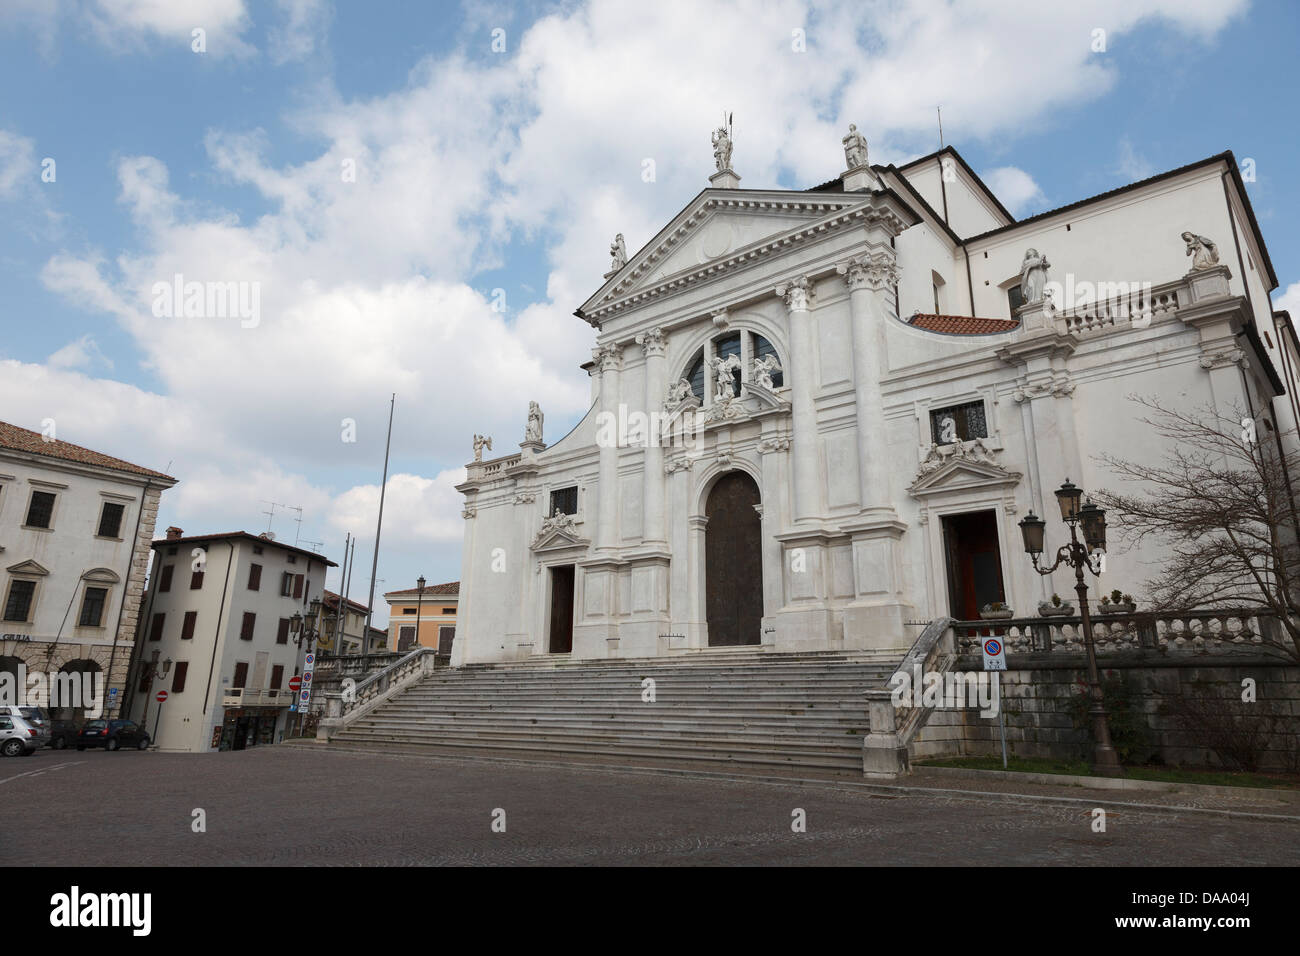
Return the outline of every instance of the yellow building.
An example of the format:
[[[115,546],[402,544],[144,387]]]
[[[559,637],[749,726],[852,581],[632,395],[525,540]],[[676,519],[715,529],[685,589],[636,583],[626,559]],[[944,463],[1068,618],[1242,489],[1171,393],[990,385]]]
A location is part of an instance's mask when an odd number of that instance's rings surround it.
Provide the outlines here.
[[[404,651],[415,648],[417,639],[420,646],[436,648],[440,656],[449,657],[455,636],[459,591],[459,581],[426,586],[422,593],[418,587],[388,592],[383,595],[390,608],[388,635],[388,648],[392,651]]]

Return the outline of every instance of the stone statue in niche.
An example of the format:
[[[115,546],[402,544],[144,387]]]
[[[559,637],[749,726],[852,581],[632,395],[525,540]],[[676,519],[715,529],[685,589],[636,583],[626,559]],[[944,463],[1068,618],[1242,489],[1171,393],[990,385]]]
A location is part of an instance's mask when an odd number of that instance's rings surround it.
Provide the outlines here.
[[[542,442],[542,437],[544,417],[537,402],[530,401],[525,438],[525,442]]]
[[[611,271],[615,272],[621,269],[627,263],[627,253],[623,234],[619,233],[610,245],[611,265]]]
[[[1219,255],[1216,244],[1206,237],[1197,235],[1189,231],[1185,231],[1180,236],[1186,244],[1186,255],[1191,256],[1193,260],[1191,271],[1199,271],[1211,268],[1219,264]]]
[[[859,132],[854,124],[850,124],[848,134],[842,139],[848,171],[868,165],[867,143],[864,136]]]
[[[1030,248],[1026,252],[1022,265],[1021,278],[1021,291],[1026,304],[1036,303],[1042,301],[1047,280],[1047,271],[1050,265],[1045,255],[1040,256],[1036,249]]]
[[[693,390],[690,381],[685,378],[680,378],[677,383],[669,384],[667,388],[667,403],[670,407],[674,407],[683,401],[693,396]]]
[[[726,127],[720,127],[712,134],[712,141],[715,164],[718,171],[730,170],[733,145],[730,135]]]
[[[772,377],[773,373],[782,371],[781,367],[774,354],[754,358],[752,365],[751,382],[770,391],[774,388]]]
[[[950,444],[958,441],[957,431],[955,421],[953,417],[949,415],[945,415],[940,418],[939,423],[939,444]]]
[[[738,356],[733,354],[726,357],[712,359],[710,363],[715,374],[716,388],[714,401],[719,403],[731,401],[735,396],[733,370],[741,368],[741,362]]]
[[[492,450],[492,439],[475,433],[473,438],[474,462],[481,462],[484,448],[490,451]]]

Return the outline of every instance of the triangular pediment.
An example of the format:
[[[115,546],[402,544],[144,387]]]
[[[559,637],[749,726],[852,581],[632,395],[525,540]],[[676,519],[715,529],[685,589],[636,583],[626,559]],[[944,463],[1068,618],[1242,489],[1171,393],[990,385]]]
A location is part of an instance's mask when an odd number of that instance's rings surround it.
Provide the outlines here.
[[[579,534],[572,516],[566,515],[556,515],[544,519],[540,528],[531,545],[531,549],[535,552],[554,551],[572,548],[586,548],[590,543],[589,539],[583,537]]]
[[[953,447],[946,451],[932,446],[931,454],[923,461],[916,479],[908,490],[911,495],[919,498],[979,488],[1011,487],[1017,485],[1022,477],[1021,473],[1008,471],[991,458],[987,450],[977,443],[967,443],[967,447]]]
[[[17,574],[39,576],[44,576],[49,574],[48,570],[35,561],[30,559],[5,568],[10,574]]]
[[[699,195],[616,273],[578,310],[585,315],[609,304],[670,283],[692,281],[769,252],[810,229],[825,229],[827,222],[843,219],[848,211],[871,204],[869,195],[824,194],[784,191],[709,189]]]

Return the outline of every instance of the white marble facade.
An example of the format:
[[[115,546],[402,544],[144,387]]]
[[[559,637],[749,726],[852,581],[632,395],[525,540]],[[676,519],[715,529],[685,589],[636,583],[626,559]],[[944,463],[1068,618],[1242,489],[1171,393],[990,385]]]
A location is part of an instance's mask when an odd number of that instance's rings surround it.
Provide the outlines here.
[[[460,617],[454,665],[551,654],[569,604],[556,588],[572,588],[572,658],[668,656],[709,647],[708,496],[717,479],[736,470],[752,477],[760,495],[761,607],[743,641],[780,650],[908,647],[924,622],[956,609],[945,532],[956,516],[980,513],[996,540],[995,561],[1006,603],[1027,615],[1055,591],[1069,598],[1072,577],[1039,578],[1023,555],[1017,523],[1029,509],[1047,518],[1049,547],[1062,541],[1053,492],[1067,477],[1087,490],[1113,481],[1096,456],[1152,457],[1166,452],[1140,424],[1126,395],[1152,395],[1181,406],[1244,407],[1294,428],[1293,402],[1279,379],[1295,338],[1282,335],[1268,298],[1277,283],[1229,153],[1017,224],[951,148],[901,167],[860,164],[813,191],[739,189],[734,176],[718,179],[610,276],[578,312],[593,326],[593,405],[579,425],[550,447],[530,428],[518,453],[468,464]],[[1156,552],[1112,549],[1100,584],[1138,595]],[[1033,302],[1012,310],[1028,251],[1034,250]],[[965,440],[954,440],[941,408],[972,415]],[[1184,233],[1216,245],[1221,262],[1191,254]]]

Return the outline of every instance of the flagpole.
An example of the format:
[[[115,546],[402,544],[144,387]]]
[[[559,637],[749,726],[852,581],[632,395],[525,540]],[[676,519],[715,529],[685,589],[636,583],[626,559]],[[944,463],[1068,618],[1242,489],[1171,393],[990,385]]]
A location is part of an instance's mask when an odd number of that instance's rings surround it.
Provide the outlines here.
[[[363,652],[368,659],[368,648],[369,632],[373,610],[373,602],[377,571],[377,565],[382,527],[382,522],[391,439],[391,433],[395,400],[394,392],[390,401],[390,414],[387,437],[382,481],[373,560],[365,627],[362,637],[362,646]]]

